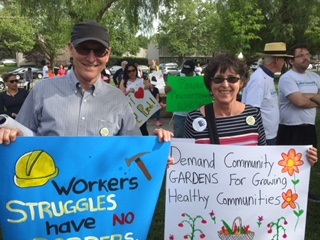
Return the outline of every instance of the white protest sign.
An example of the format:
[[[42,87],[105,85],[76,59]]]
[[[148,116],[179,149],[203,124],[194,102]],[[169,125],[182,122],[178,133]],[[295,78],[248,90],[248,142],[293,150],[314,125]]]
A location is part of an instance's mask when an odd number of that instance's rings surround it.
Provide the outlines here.
[[[161,107],[157,100],[155,99],[149,90],[146,90],[142,88],[139,88],[135,93],[131,93],[127,95],[127,99],[133,111],[137,121],[139,127],[151,117],[157,110],[161,109]]]
[[[306,156],[306,150],[311,146],[260,146],[256,147],[196,144],[179,142],[172,142],[172,156],[175,162],[167,171],[165,231],[165,239],[192,239],[251,240],[282,239],[299,240],[304,239],[307,209],[307,196],[309,184],[310,166]]]
[[[160,90],[158,91],[162,94],[166,93],[164,91],[164,87],[166,86],[163,75],[161,71],[153,71],[153,72],[149,74],[149,78],[151,82],[156,82],[156,85],[155,86]]]

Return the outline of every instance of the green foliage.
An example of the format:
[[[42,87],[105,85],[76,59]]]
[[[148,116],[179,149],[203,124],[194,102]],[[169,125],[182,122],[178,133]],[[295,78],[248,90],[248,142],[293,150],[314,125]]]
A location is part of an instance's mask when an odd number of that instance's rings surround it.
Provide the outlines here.
[[[2,66],[4,67],[0,67],[0,76],[1,78],[3,74],[6,74],[18,68],[16,67],[18,66]]]
[[[180,64],[186,55],[199,54],[205,54],[213,51],[215,45],[215,40],[212,36],[214,31],[214,18],[210,12],[214,12],[215,8],[213,3],[208,2],[204,2],[200,0],[189,1],[177,0],[175,4],[171,7],[167,7],[161,11],[159,15],[160,23],[158,29],[158,33],[156,36],[156,40],[159,46],[163,47],[164,46],[171,52],[173,56],[178,56]]]
[[[307,41],[309,44],[311,50],[315,53],[319,53],[320,37],[320,19],[318,16],[314,16],[310,21],[310,25],[306,31],[305,33]]]
[[[178,0],[57,0],[53,1],[41,0],[7,0],[2,2],[3,7],[0,11],[0,18],[2,22],[0,26],[0,56],[12,56],[16,52],[32,52],[37,49],[41,50],[52,63],[59,53],[59,49],[67,46],[73,24],[86,20],[95,20],[108,26],[112,37],[111,42],[114,55],[136,54],[141,46],[145,47],[150,39],[138,37],[142,35],[150,35],[153,21],[159,16],[160,23],[156,40],[159,47],[167,47],[174,57],[178,57],[180,63],[186,55],[199,54],[210,56],[218,52],[225,51],[236,53],[242,51],[246,59],[255,58],[267,42],[280,41],[286,42],[288,47],[298,42],[305,42],[310,46],[313,53],[320,52],[320,21],[318,16],[320,1],[316,0],[273,0],[267,1],[243,0],[194,0],[190,1]]]
[[[27,9],[30,9],[29,13],[32,14],[32,9],[37,9],[37,11],[42,12],[48,9],[52,9],[53,12],[57,8],[61,11],[60,14],[63,15],[68,15],[72,21],[74,23],[86,20],[95,20],[100,23],[105,17],[108,13],[110,8],[120,3],[121,5],[121,10],[119,14],[126,17],[129,21],[128,20],[128,24],[132,26],[137,26],[141,25],[145,27],[150,27],[153,19],[158,14],[159,6],[163,5],[167,6],[171,4],[175,0],[57,0],[53,1],[41,0],[16,0],[19,4]]]
[[[273,0],[269,1],[258,1],[257,7],[261,10],[264,17],[262,24],[265,26],[263,30],[258,33],[262,40],[263,41],[255,41],[251,42],[251,51],[261,51],[265,43],[270,42],[281,41],[286,43],[288,48],[289,47],[299,42],[304,42],[311,46],[313,52],[315,53],[319,51],[320,38],[316,38],[320,29],[316,26],[319,26],[318,15],[320,2],[317,0]]]
[[[37,30],[34,26],[32,21],[28,18],[21,17],[16,13],[20,11],[19,6],[13,3],[15,2],[7,1],[4,8],[0,9],[0,17],[1,21],[0,30],[0,38],[2,41],[2,48],[10,49],[12,55],[16,52],[30,51],[33,47],[35,43],[35,37]]]
[[[242,53],[250,52],[251,47],[250,43],[254,40],[261,40],[261,37],[259,35],[259,31],[263,29],[264,25],[261,23],[264,18],[261,10],[257,7],[257,3],[251,0],[244,3],[242,0],[219,0],[217,6],[217,10],[219,17],[217,36],[222,51],[227,51],[235,53],[244,52]]]
[[[112,51],[114,55],[120,56],[126,53],[133,54],[133,55],[139,52],[139,42],[137,38],[136,39],[136,34],[138,30],[136,26],[131,26],[128,22],[125,14],[121,10],[123,6],[122,7],[122,3],[116,4],[111,8],[110,8],[103,21],[103,22],[109,29],[111,40]]]
[[[146,39],[137,38],[138,28],[139,24],[147,29],[148,24],[152,22],[153,17],[157,12],[159,5],[163,3],[167,3],[174,0],[139,0],[138,2],[134,0],[59,0],[54,1],[40,0],[10,0],[20,6],[24,10],[19,13],[32,22],[33,29],[37,29],[37,33],[31,34],[33,41],[33,47],[39,46],[41,50],[49,61],[53,64],[55,59],[60,53],[61,49],[67,46],[70,39],[70,33],[73,25],[78,22],[89,20],[95,20],[108,26],[112,38],[111,43],[114,55],[122,55],[126,53],[134,55],[139,52],[141,46],[147,46]],[[31,49],[24,49],[25,52]]]

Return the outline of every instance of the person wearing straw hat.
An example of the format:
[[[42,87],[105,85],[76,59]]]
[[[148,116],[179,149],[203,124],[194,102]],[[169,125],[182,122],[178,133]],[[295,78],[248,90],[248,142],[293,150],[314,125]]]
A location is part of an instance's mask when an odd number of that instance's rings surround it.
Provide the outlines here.
[[[262,65],[252,74],[248,83],[243,92],[242,98],[242,102],[256,107],[260,108],[261,113],[267,141],[267,145],[276,145],[276,140],[279,122],[279,114],[278,97],[274,82],[274,75],[276,72],[280,72],[284,65],[287,58],[294,57],[291,55],[287,55],[286,50],[286,44],[282,42],[273,42],[265,44],[264,51],[260,54],[263,59]]]

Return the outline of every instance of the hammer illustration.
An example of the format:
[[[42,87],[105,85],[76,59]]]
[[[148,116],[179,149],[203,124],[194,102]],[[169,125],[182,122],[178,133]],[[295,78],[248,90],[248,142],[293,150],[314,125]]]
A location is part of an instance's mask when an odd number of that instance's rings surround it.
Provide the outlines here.
[[[138,166],[145,176],[149,181],[153,178],[152,177],[144,163],[141,159],[140,157],[141,157],[146,154],[151,153],[149,152],[143,152],[135,155],[130,158],[127,158],[125,159],[128,167],[130,167],[132,163],[132,162],[136,162]]]

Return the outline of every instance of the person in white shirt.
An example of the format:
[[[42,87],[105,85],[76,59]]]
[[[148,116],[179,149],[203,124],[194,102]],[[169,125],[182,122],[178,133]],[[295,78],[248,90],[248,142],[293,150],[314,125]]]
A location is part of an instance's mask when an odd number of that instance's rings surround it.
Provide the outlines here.
[[[47,62],[46,65],[45,64],[42,70],[43,72],[43,78],[49,78],[49,62]]]
[[[277,138],[277,145],[311,145],[315,148],[317,148],[317,135],[315,123],[317,110],[316,108],[320,106],[320,76],[313,72],[307,70],[311,60],[311,56],[307,44],[299,43],[289,49],[288,54],[293,55],[293,58],[289,59],[289,62],[291,69],[280,77],[279,84],[280,119],[280,123]],[[320,197],[309,192],[308,200],[320,202]]]
[[[195,70],[196,75],[200,76],[202,73],[202,68],[199,62],[197,65],[197,67],[196,65],[194,72]]]
[[[263,57],[263,63],[259,67],[250,77],[250,79],[242,94],[242,102],[259,108],[261,112],[264,127],[267,141],[267,145],[276,145],[276,140],[279,122],[279,108],[277,91],[274,82],[274,75],[276,72],[280,72],[285,63],[286,58],[294,56],[286,54],[286,44],[282,42],[273,42],[265,44],[264,52],[260,55]]]

